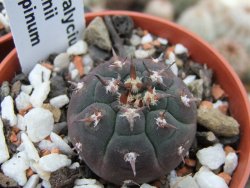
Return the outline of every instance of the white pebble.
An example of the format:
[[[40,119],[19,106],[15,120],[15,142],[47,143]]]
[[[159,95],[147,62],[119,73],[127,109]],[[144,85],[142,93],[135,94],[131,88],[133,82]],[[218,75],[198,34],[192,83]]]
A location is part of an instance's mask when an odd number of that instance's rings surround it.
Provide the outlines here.
[[[68,67],[70,63],[70,59],[68,54],[66,53],[61,53],[59,54],[55,57],[55,58],[53,62],[55,71],[59,71],[63,70],[63,69]]]
[[[135,57],[139,59],[144,59],[149,57],[149,53],[147,51],[140,49],[139,49],[135,51]]]
[[[64,142],[68,144],[70,141],[70,140],[69,136],[64,136],[63,138]]]
[[[46,140],[42,140],[38,145],[38,146],[40,150],[51,150],[55,148],[56,148],[56,144],[51,142],[52,141]]]
[[[50,70],[39,64],[36,64],[34,68],[33,68],[29,74],[28,78],[30,82],[34,89],[35,88],[39,88],[43,82],[49,81],[51,73],[51,70]]]
[[[184,45],[180,44],[176,44],[174,49],[174,53],[178,55],[186,53],[188,53],[188,50]]]
[[[77,162],[75,162],[68,168],[74,170],[80,167],[80,164]]]
[[[175,170],[172,170],[167,177],[169,184],[171,188],[175,185],[180,178],[181,177],[178,177]]]
[[[238,157],[235,152],[231,152],[227,154],[224,166],[223,168],[224,172],[228,173],[228,174],[232,175],[233,172],[236,168],[238,164]]]
[[[79,186],[75,186],[72,188],[104,188],[104,186],[102,185],[83,185]]]
[[[213,108],[219,108],[222,104],[223,106],[223,102],[221,100],[217,100],[214,104],[213,102]]]
[[[42,183],[43,188],[51,188],[52,187],[49,181],[47,181],[43,180]]]
[[[17,118],[14,111],[14,102],[11,96],[6,96],[2,102],[1,103],[2,115],[2,119],[8,120],[11,127],[12,126],[13,126],[17,124]]]
[[[94,66],[85,66],[84,69],[84,73],[85,75],[89,73],[93,67]]]
[[[35,175],[32,175],[24,186],[23,188],[32,188],[36,187],[39,182],[39,176],[37,174],[33,174]]]
[[[16,150],[19,151],[24,151],[25,153],[25,148],[23,143],[21,143],[17,148]]]
[[[149,185],[149,184],[144,183],[144,184],[141,185],[140,188],[157,188],[157,187]]]
[[[205,166],[201,167],[199,171],[195,174],[194,178],[198,185],[202,188],[228,188],[228,186],[225,182],[224,179],[219,176],[215,175],[215,174],[205,167],[203,167]]]
[[[172,52],[170,52],[168,57],[165,61],[166,64],[169,65],[173,64],[176,60],[176,57],[174,53]]]
[[[189,175],[182,177],[178,177],[178,179],[176,183],[172,186],[169,188],[199,188],[199,187],[193,177]]]
[[[173,73],[174,75],[178,76],[178,68],[175,62],[174,64],[172,64],[170,68],[170,69]],[[169,64],[170,62],[167,60],[165,61],[167,65],[171,65]]]
[[[228,102],[219,100],[218,100],[214,103],[213,104],[213,108],[214,108],[218,109],[219,107],[224,105],[228,105]]]
[[[136,46],[137,46],[141,43],[141,39],[140,36],[139,36],[135,34],[133,34],[130,39],[130,41],[131,45]]]
[[[50,176],[50,172],[47,172],[43,170],[39,164],[39,163],[32,161],[31,160],[30,165],[31,169],[38,174],[40,178],[44,180],[49,181]]]
[[[85,41],[81,40],[78,41],[78,42],[71,46],[67,49],[67,53],[70,55],[79,55],[86,54],[88,49],[87,43]]]
[[[159,44],[166,45],[168,44],[168,40],[160,37],[157,38],[157,40],[161,43]]]
[[[50,100],[50,104],[58,108],[60,108],[64,106],[69,103],[69,99],[67,95],[60,95],[51,99]]]
[[[0,149],[1,147],[0,152],[0,164],[8,160],[10,156],[9,153],[8,148],[6,144],[5,138],[3,130],[3,124],[1,118],[0,119]]]
[[[76,69],[72,69],[74,70],[70,71],[71,80],[76,80],[80,79],[80,75],[78,70]]]
[[[23,115],[17,114],[17,123],[16,127],[21,130],[24,131],[26,130],[26,125],[24,119],[24,117],[22,116]]]
[[[198,151],[196,155],[200,163],[205,166],[212,170],[216,170],[217,169],[223,164],[224,164],[225,160],[225,152],[224,152],[222,144],[216,144],[213,146],[209,146],[211,147],[204,148]]]
[[[95,179],[90,179],[84,178],[82,179],[76,179],[74,183],[74,184],[79,186],[82,185],[93,185],[97,183],[97,180]]]
[[[83,65],[86,66],[93,66],[93,60],[88,53],[87,55],[83,56]]]
[[[47,81],[43,83],[40,86],[40,87],[34,89],[34,90],[30,98],[30,103],[31,103],[33,107],[41,107],[43,103],[46,99],[50,91],[50,81]]]
[[[153,41],[153,38],[151,34],[146,34],[146,35],[142,37],[141,42],[141,44],[144,44],[149,43]]]
[[[196,78],[196,75],[189,75],[182,81],[187,85],[188,85],[193,82]]]
[[[25,149],[25,151],[27,155],[28,158],[37,162],[38,162],[40,158],[37,150],[29,138],[26,134],[26,133],[23,132],[21,135],[21,139],[23,143],[22,143]]]
[[[21,87],[21,91],[27,94],[28,95],[30,95],[32,91],[33,88],[32,85],[23,85],[22,83]]]
[[[30,96],[27,94],[23,92],[19,92],[21,93],[16,97],[15,102],[17,110],[21,111],[20,110],[28,108],[31,104],[30,101]]]
[[[61,151],[65,154],[73,155],[71,154],[73,154],[73,152],[70,146],[58,135],[52,132],[51,131],[50,137],[52,141],[60,151]]]
[[[27,126],[27,133],[32,142],[38,142],[42,140],[49,135],[53,129],[54,121],[53,114],[48,110],[41,108],[32,108],[24,117],[24,119]]]
[[[8,15],[4,13],[4,9],[0,14],[0,23],[2,23],[4,27],[7,31],[10,31],[10,24]]]
[[[77,68],[75,67],[74,63],[71,62],[68,67],[68,71],[70,72],[74,70],[75,69]]]
[[[27,182],[26,171],[29,167],[29,162],[28,160],[25,152],[20,152],[16,154],[11,158],[11,159],[3,163],[1,167],[2,170],[5,175],[15,180],[19,185],[23,186]]]
[[[101,183],[94,179],[90,179],[85,178],[81,179],[77,179],[75,180],[75,184],[74,188],[104,188],[104,187]]]
[[[45,171],[49,172],[53,172],[63,167],[68,166],[71,164],[71,160],[66,157],[68,156],[61,154],[53,153],[48,155],[47,155],[40,158],[39,163],[40,167]]]

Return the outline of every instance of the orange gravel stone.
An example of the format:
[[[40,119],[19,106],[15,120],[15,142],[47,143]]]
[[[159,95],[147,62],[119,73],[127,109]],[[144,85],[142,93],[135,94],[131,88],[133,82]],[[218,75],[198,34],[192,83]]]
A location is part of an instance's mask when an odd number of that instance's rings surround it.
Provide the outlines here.
[[[225,146],[224,149],[226,155],[231,152],[231,153],[235,153],[236,151],[230,146]]]
[[[184,160],[186,165],[190,167],[195,167],[196,165],[196,160],[192,159],[185,158],[187,159]]]
[[[4,26],[1,22],[0,25],[0,30],[4,29]]]
[[[203,101],[200,103],[200,107],[202,107],[208,109],[212,109],[213,107],[213,103],[209,101]]]
[[[52,142],[51,138],[49,137],[51,136],[48,136],[44,139]]]
[[[11,131],[11,133],[9,137],[10,142],[13,143],[17,142],[18,140],[17,134],[13,131]]]
[[[224,179],[227,185],[229,185],[230,182],[232,178],[228,173],[222,172],[217,175]]]
[[[40,155],[43,156],[45,156],[51,154],[49,150],[42,150]]]
[[[150,33],[146,30],[143,30],[143,34],[144,36]]]
[[[228,108],[229,108],[228,104],[224,104],[218,107],[220,108],[218,108],[222,113],[226,115],[228,112]]]
[[[27,177],[31,177],[34,173],[32,169],[30,168],[26,170],[26,175]]]
[[[31,105],[27,107],[28,108],[23,109],[18,112],[21,116],[24,116],[27,112],[33,108],[33,106]]]
[[[165,54],[166,58],[169,58],[169,54],[172,52],[174,52],[174,46],[167,48],[167,51],[166,49]]]
[[[216,84],[215,83],[212,87],[212,96],[215,97],[213,98],[217,100],[223,97],[224,95],[225,97],[225,92],[221,87],[220,85]]]
[[[19,136],[18,137],[17,133],[14,133],[16,132],[12,130],[9,136],[9,141],[15,145],[18,146],[21,144],[21,140]]]
[[[56,153],[59,154],[60,152],[61,151],[57,148],[53,148],[50,152],[52,153]]]
[[[74,64],[76,68],[79,72],[80,77],[82,77],[84,74],[83,60],[81,56],[74,56],[73,61]]]
[[[13,126],[12,131],[17,134],[19,131],[20,133],[20,129],[16,127],[14,127]]]
[[[162,185],[160,181],[158,179],[156,182],[155,180],[152,184],[152,186],[154,186],[158,188],[160,188]]]
[[[152,48],[154,48],[152,47],[154,46],[149,43],[145,43],[147,44],[143,44],[143,48],[144,50],[148,50]]]
[[[181,177],[192,173],[193,172],[192,169],[186,166],[183,167],[177,170],[177,176],[181,176]]]

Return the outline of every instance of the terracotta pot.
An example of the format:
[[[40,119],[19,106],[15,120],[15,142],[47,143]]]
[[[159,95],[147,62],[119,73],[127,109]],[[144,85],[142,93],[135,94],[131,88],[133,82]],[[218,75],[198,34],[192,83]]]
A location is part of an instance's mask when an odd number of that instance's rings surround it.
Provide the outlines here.
[[[0,62],[4,59],[9,52],[14,48],[14,44],[13,39],[11,33],[9,33],[1,37],[0,38]]]
[[[250,109],[248,99],[244,88],[239,78],[230,66],[214,49],[201,39],[182,28],[170,22],[144,14],[125,11],[106,11],[108,12],[90,13],[86,14],[86,19],[87,23],[95,17],[97,16],[112,15],[127,15],[132,17],[135,23],[135,25],[148,30],[154,34],[168,39],[172,43],[182,43],[188,48],[191,55],[191,58],[198,62],[207,64],[210,69],[211,67],[214,71],[216,81],[220,84],[229,96],[230,107],[230,111],[233,117],[236,118],[240,125],[241,138],[239,148],[239,164],[233,176],[230,186],[232,188],[244,188],[249,176],[250,168]],[[20,71],[16,50],[13,50],[4,60],[0,66],[0,83],[4,80],[10,80],[14,76],[16,72]]]

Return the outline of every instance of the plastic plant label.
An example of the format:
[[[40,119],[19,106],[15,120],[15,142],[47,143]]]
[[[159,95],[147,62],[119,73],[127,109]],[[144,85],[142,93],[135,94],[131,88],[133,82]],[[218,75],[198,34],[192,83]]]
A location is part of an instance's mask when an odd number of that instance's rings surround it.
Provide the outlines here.
[[[77,42],[77,41],[82,35],[83,30],[85,26],[83,2],[82,0],[5,0],[5,7],[10,21],[11,29],[20,62],[23,72],[27,73],[38,62],[46,58],[53,53],[58,53],[66,50],[70,46]]]

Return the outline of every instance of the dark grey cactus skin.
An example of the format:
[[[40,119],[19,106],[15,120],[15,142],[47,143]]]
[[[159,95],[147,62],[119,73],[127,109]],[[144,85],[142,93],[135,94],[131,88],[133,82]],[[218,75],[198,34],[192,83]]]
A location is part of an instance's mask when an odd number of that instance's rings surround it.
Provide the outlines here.
[[[188,151],[193,141],[196,131],[196,106],[195,102],[191,100],[186,104],[182,100],[182,95],[192,100],[192,95],[182,81],[172,73],[166,65],[162,63],[154,63],[151,59],[145,60],[133,59],[125,62],[121,67],[113,67],[114,59],[113,61],[101,64],[81,80],[84,82],[84,87],[72,95],[68,111],[68,128],[70,138],[80,156],[90,168],[94,172],[99,176],[110,182],[120,185],[126,180],[132,180],[138,183],[145,183],[156,179],[166,174],[178,166]],[[134,105],[136,100],[129,102],[126,98],[129,93],[133,96],[140,93],[143,97],[148,90],[152,91],[152,88],[156,88],[154,94],[157,100],[155,105],[149,100],[138,99],[138,106]],[[141,78],[141,82],[138,92],[132,92],[130,87],[123,83],[133,75],[133,66],[136,70],[136,76]],[[120,74],[120,81],[117,79],[118,90],[111,93],[106,91],[107,82],[113,78],[117,78]],[[161,74],[162,82],[153,82],[149,77],[153,70]],[[131,122],[126,114],[128,108],[134,109],[132,121],[133,125],[131,129]],[[163,124],[157,123],[157,118],[165,119],[167,123],[163,127]],[[120,97],[122,95],[125,100]],[[94,116],[97,118],[95,122]]]

